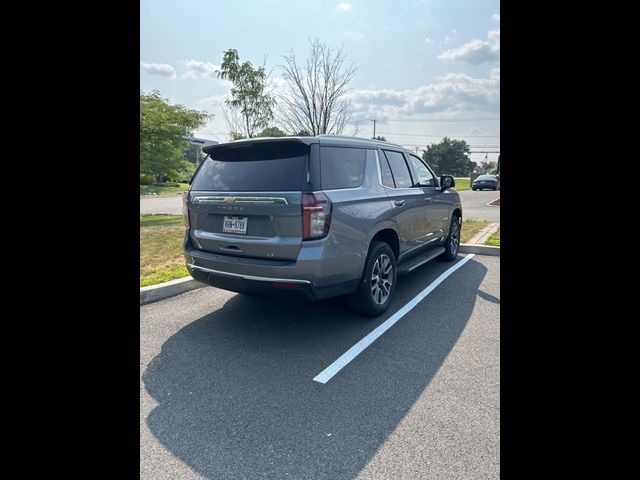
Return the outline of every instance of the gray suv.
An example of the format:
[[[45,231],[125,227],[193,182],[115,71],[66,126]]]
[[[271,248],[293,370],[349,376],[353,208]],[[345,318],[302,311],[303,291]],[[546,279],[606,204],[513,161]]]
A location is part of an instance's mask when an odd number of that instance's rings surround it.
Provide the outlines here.
[[[193,177],[189,191],[184,194],[184,211],[187,229],[184,241],[184,251],[189,272],[197,281],[236,292],[294,295],[314,300],[347,294],[348,304],[355,311],[370,316],[381,315],[392,302],[398,275],[409,272],[435,258],[452,261],[458,253],[462,215],[462,206],[452,176],[437,177],[421,158],[397,145],[353,137],[321,135],[306,137],[256,138],[204,147],[205,157]]]

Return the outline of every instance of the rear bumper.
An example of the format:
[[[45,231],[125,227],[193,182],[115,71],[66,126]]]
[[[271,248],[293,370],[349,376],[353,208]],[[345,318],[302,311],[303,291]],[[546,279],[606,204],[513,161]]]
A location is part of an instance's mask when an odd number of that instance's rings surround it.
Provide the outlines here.
[[[194,279],[203,283],[235,292],[258,293],[280,296],[290,296],[314,300],[352,293],[356,290],[361,275],[348,270],[327,272],[327,265],[333,264],[335,260],[327,262],[322,256],[322,244],[318,242],[311,242],[302,249],[296,261],[282,261],[246,258],[212,253],[194,249],[187,232],[184,244],[184,252],[188,271]]]

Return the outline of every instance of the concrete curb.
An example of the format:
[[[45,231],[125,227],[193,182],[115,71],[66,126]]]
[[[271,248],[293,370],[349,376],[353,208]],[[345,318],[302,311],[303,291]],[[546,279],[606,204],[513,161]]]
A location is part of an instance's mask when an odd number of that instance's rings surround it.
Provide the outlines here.
[[[491,235],[497,231],[500,226],[500,222],[494,222],[486,226],[478,233],[472,238],[468,242],[468,244],[478,244],[482,245]]]
[[[140,305],[143,305],[161,300],[199,288],[207,286],[204,283],[198,282],[189,276],[160,284],[140,288]]]
[[[459,253],[473,253],[481,255],[500,256],[500,247],[490,246],[486,245],[468,244],[460,244],[459,249]]]

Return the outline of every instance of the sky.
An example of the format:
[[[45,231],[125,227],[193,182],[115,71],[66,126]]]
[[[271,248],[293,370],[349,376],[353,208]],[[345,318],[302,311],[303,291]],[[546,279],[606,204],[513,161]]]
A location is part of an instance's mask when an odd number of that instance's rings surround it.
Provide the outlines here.
[[[292,0],[249,1],[235,0],[140,0],[140,89],[145,92],[157,90],[171,102],[213,114],[212,120],[194,134],[201,138],[228,142],[229,129],[220,107],[232,85],[215,77],[225,50],[232,48],[238,50],[241,62],[249,61],[255,66],[265,64],[276,87],[282,80],[279,67],[283,62],[282,56],[292,50],[298,59],[306,59],[310,39],[317,39],[334,48],[342,47],[349,63],[353,63],[357,70],[348,92],[352,107],[352,122],[342,134],[351,134],[358,128],[358,137],[373,137],[373,118],[377,119],[376,134],[411,149],[439,142],[443,136],[466,140],[475,152],[500,150],[500,16],[498,0]],[[497,153],[472,153],[471,159],[477,162],[497,159]]]

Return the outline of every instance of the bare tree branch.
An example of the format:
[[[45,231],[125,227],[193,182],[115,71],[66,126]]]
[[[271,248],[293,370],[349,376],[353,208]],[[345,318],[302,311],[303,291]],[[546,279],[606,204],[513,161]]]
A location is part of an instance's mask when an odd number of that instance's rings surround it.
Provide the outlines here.
[[[342,48],[336,49],[331,48],[317,40],[310,41],[310,52],[303,69],[298,64],[293,50],[283,57],[286,64],[281,66],[283,76],[287,84],[287,89],[279,95],[277,109],[280,124],[291,133],[306,131],[313,135],[334,133],[341,134],[350,118],[350,101],[345,97],[348,85],[355,75],[356,69],[354,65],[345,66],[345,55]]]

